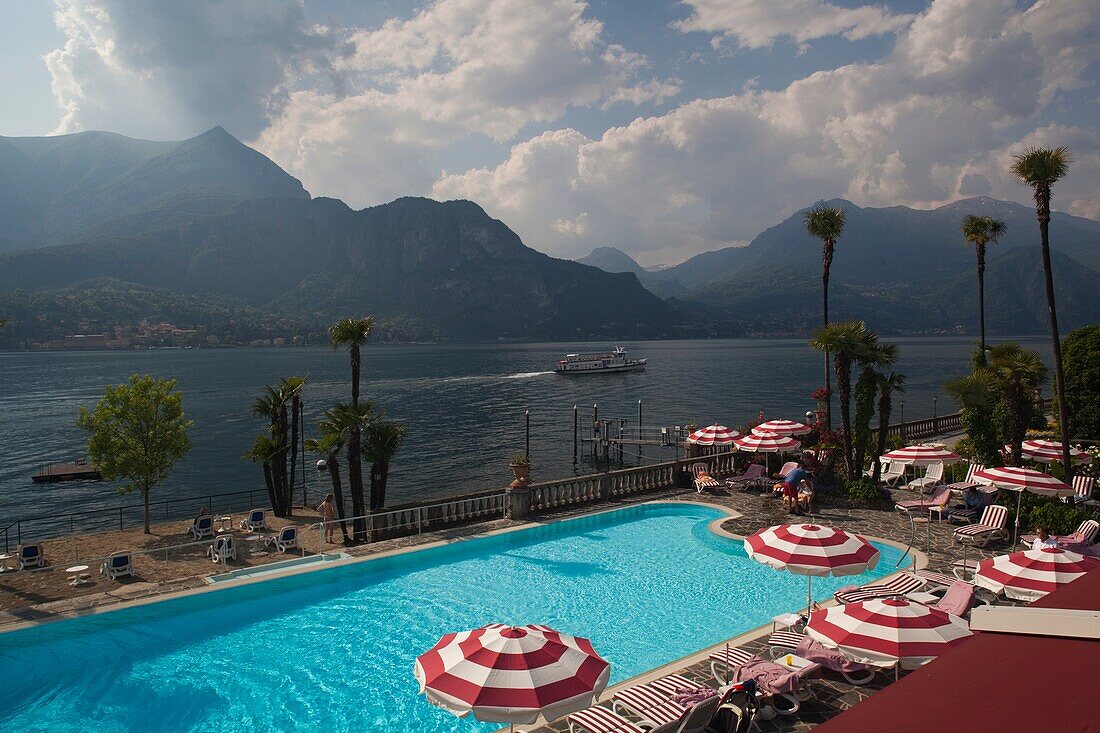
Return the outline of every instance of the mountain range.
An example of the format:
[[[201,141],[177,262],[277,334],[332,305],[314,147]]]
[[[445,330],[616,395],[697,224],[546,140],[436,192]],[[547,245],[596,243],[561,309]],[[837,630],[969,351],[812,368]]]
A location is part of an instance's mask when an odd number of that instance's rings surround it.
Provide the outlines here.
[[[156,142],[97,132],[40,138],[0,137],[0,314],[11,322],[0,334],[0,345],[11,347],[59,329],[108,329],[115,323],[150,319],[200,323],[232,333],[242,323],[273,323],[311,333],[338,317],[371,312],[380,320],[380,331],[397,340],[573,339],[654,338],[720,335],[804,333],[816,326],[820,311],[820,245],[803,231],[801,211],[761,233],[748,245],[703,253],[677,265],[650,271],[619,250],[601,247],[579,262],[553,258],[526,246],[514,232],[472,202],[407,198],[357,211],[336,199],[312,198],[299,181],[219,127],[183,142]],[[1034,212],[1018,204],[977,197],[926,212],[903,207],[863,208],[837,200],[849,213],[834,263],[830,309],[835,318],[860,316],[884,333],[974,329],[973,251],[963,246],[958,224],[966,213],[991,213],[1009,222],[1008,234],[991,251],[986,278],[991,331],[1042,331],[1046,321]],[[1100,223],[1056,213],[1051,231],[1061,316],[1067,327],[1097,320]]]

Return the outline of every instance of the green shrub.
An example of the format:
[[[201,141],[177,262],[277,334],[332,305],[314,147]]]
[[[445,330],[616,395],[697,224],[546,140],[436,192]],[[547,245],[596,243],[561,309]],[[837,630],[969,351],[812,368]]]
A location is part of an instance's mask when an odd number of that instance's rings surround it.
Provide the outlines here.
[[[1100,325],[1090,325],[1071,332],[1062,342],[1062,354],[1065,379],[1065,391],[1069,416],[1069,430],[1071,438],[1082,439],[1094,439],[1100,436]],[[1055,405],[1054,414],[1058,415],[1058,409]]]
[[[964,458],[970,459],[975,456],[975,448],[974,443],[968,436],[959,439],[953,449],[955,453]]]
[[[855,501],[875,505],[882,503],[883,499],[883,491],[877,484],[868,477],[859,477],[853,481],[847,482],[845,486],[845,492],[849,498]]]
[[[1032,532],[1037,526],[1043,526],[1053,535],[1062,535],[1069,534],[1076,530],[1080,523],[1089,517],[1088,513],[1063,502],[1057,498],[1040,496],[1026,491],[1020,499],[1020,534]],[[1009,527],[1014,520],[1017,497],[1014,492],[999,492],[997,500],[1010,508]]]

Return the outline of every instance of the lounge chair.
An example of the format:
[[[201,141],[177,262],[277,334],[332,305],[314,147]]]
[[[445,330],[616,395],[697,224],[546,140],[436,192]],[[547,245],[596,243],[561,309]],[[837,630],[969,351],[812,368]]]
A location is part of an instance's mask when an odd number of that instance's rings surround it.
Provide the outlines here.
[[[20,544],[17,551],[19,569],[22,570],[29,568],[44,567],[46,563],[44,555],[44,545],[40,543]]]
[[[615,712],[625,711],[640,718],[646,718],[646,711],[656,708],[664,708],[677,694],[702,690],[711,690],[679,675],[668,675],[650,683],[635,685],[618,691],[613,695],[612,708]],[[678,718],[686,710],[686,706],[680,705],[680,711],[674,716]],[[675,712],[675,705],[658,714],[659,718],[665,712]]]
[[[927,592],[946,592],[955,582],[962,582],[970,585],[973,589],[975,601],[984,605],[988,605],[996,601],[997,597],[989,590],[975,586],[972,580],[961,577],[965,572],[960,562],[953,567],[955,577],[929,570],[917,570],[913,574],[925,581],[925,586],[919,590]]]
[[[1003,539],[1009,537],[1005,527],[1009,509],[1001,505],[990,505],[985,508],[978,522],[960,527],[954,531],[954,541],[983,546],[993,539]]]
[[[299,528],[294,525],[289,525],[282,528],[278,534],[266,537],[263,544],[268,547],[274,545],[279,551],[284,552],[290,549],[296,549],[301,547],[299,539]]]
[[[905,472],[905,465],[901,463],[892,461],[883,463],[884,467],[880,475],[880,482],[885,484],[891,487],[895,487],[898,483],[904,480]]]
[[[721,486],[720,482],[709,475],[709,468],[706,463],[695,463],[692,469],[695,489],[697,493],[701,493],[706,490],[717,488]]]
[[[208,550],[208,555],[214,563],[218,563],[225,564],[230,559],[236,560],[236,548],[231,535],[221,535],[216,538],[214,542]]]
[[[101,566],[101,574],[112,580],[124,575],[133,576],[135,575],[132,563],[132,557],[130,551],[120,551],[111,554],[107,560]]]
[[[774,661],[788,654],[797,654],[805,658],[809,658],[798,650],[806,651],[808,646],[815,642],[804,634],[788,631],[779,631],[772,634],[769,640],[769,654]],[[851,684],[859,686],[869,683],[875,676],[876,670],[872,667],[845,659],[841,662],[835,659],[835,655],[830,655],[830,660],[818,659],[812,659],[824,667],[840,673]]]
[[[191,536],[196,540],[200,540],[206,537],[212,537],[214,534],[214,520],[212,515],[203,515],[196,518],[192,526],[187,529],[187,534]]]
[[[799,465],[797,461],[788,461],[783,464],[778,473],[779,476],[784,477],[792,470]]]
[[[252,509],[249,513],[246,518],[239,523],[240,528],[251,532],[266,529],[265,511],[261,509]]]
[[[970,463],[966,477],[963,481],[951,483],[947,486],[953,491],[964,491],[972,487],[980,486],[980,484],[974,480],[974,476],[977,471],[984,470],[985,466],[977,463]]]
[[[573,733],[580,731],[586,733],[703,733],[716,712],[722,699],[717,693],[689,708],[670,701],[664,705],[649,709],[644,715],[638,715],[642,720],[641,724],[636,724],[615,712],[604,707],[597,705],[568,716],[569,730]]]
[[[725,480],[727,487],[732,488],[744,489],[751,485],[759,485],[763,479],[766,473],[766,469],[764,465],[754,463],[749,465],[744,473],[737,476],[731,477]]]
[[[567,716],[570,733],[646,733],[643,728],[605,707],[597,705]]]
[[[952,493],[949,487],[940,485],[931,496],[926,499],[904,501],[896,503],[895,508],[905,513],[916,513],[921,514],[925,512],[936,513],[942,522],[942,514],[950,501]]]
[[[1068,545],[1079,546],[1089,545],[1093,543],[1100,528],[1100,521],[1089,519],[1083,521],[1072,534],[1061,536],[1056,536],[1055,539],[1060,547]],[[1036,538],[1035,535],[1024,535],[1020,537],[1020,541],[1027,545],[1031,545]]]
[[[1100,508],[1100,502],[1092,498],[1095,482],[1095,477],[1084,475],[1078,475],[1073,477],[1072,484],[1074,491],[1074,495],[1066,499],[1067,503],[1071,503],[1078,506],[1086,506],[1092,509],[1096,509]]]
[[[944,465],[941,461],[928,466],[923,476],[908,482],[906,485],[907,488],[924,492],[928,491],[942,484]]]
[[[948,587],[946,592],[937,602],[927,604],[931,607],[959,617],[965,617],[974,603],[975,595],[974,586],[966,581],[957,580]]]
[[[862,586],[849,586],[842,588],[834,593],[834,597],[838,604],[846,604],[875,599],[903,596],[918,589],[924,585],[924,581],[910,573],[903,573],[883,583],[873,583]]]
[[[726,647],[712,652],[709,657],[712,676],[721,686],[731,681],[742,681],[747,678],[756,681],[758,690],[772,697],[774,701],[783,700],[789,707],[774,706],[779,715],[792,715],[798,712],[802,702],[813,698],[813,693],[804,683],[802,676],[816,671],[820,665],[813,664],[796,671],[782,665],[765,660],[743,649]],[[777,678],[798,683],[793,691],[777,691],[774,683]]]

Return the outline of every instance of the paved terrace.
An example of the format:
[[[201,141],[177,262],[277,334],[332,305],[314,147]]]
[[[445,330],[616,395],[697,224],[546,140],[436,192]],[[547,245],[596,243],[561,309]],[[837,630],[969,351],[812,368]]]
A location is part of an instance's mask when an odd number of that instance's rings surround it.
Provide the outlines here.
[[[168,557],[156,554],[135,556],[138,578],[109,581],[98,578],[93,585],[74,589],[67,584],[66,564],[88,555],[89,548],[153,547],[182,543],[188,522],[173,522],[154,526],[152,535],[145,535],[138,529],[67,538],[47,542],[46,554],[55,570],[35,573],[15,573],[0,575],[0,629],[16,624],[80,615],[127,601],[153,598],[207,585],[203,579],[216,568],[203,554],[203,547],[169,552]],[[702,501],[731,508],[741,516],[724,521],[722,527],[733,534],[745,535],[763,527],[791,520],[779,501],[764,493],[720,491],[716,494],[699,495],[689,490],[662,490],[541,514],[535,522],[567,517],[652,500]],[[828,670],[813,683],[817,698],[804,703],[799,715],[758,722],[762,731],[806,731],[834,716],[894,681],[893,672],[879,674],[871,684],[856,688]],[[907,544],[911,534],[910,519],[895,511],[851,507],[843,501],[817,506],[812,521]],[[368,556],[398,549],[470,537],[495,530],[529,524],[505,519],[498,519],[350,548],[326,545],[327,553],[340,549],[353,556]],[[961,549],[952,543],[953,524],[930,524],[929,568],[949,572],[951,562],[961,557]],[[661,674],[677,672],[700,682],[713,682],[705,655],[702,660],[689,658],[661,668]],[[257,566],[302,555],[298,552],[250,555],[247,542],[241,542],[237,562],[230,562],[229,569]],[[765,626],[738,638],[738,645],[753,651],[763,650],[771,626]],[[991,543],[987,549],[969,549],[968,557],[989,557],[1006,551],[1007,543]],[[291,522],[303,524],[316,520],[315,513],[298,511],[292,518],[272,522],[274,527]],[[316,529],[302,534],[306,555],[316,554],[319,545]],[[569,729],[563,721],[531,731],[550,733]],[[925,525],[918,525],[918,549],[925,550]],[[897,498],[912,498],[912,493],[902,491]]]

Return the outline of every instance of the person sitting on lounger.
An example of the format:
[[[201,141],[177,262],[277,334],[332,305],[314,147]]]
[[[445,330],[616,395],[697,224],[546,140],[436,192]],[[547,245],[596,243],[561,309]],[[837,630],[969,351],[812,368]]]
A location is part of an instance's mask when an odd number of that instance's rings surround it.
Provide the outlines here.
[[[1058,543],[1056,539],[1048,533],[1047,529],[1042,526],[1037,526],[1035,532],[1035,538],[1032,543],[1032,549],[1037,550],[1046,547],[1057,547]]]

